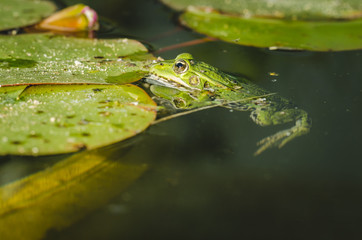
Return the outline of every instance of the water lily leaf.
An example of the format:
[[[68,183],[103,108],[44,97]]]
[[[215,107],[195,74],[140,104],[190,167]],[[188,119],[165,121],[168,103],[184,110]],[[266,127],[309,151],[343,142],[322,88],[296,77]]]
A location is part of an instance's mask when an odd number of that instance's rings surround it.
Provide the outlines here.
[[[141,43],[135,40],[125,39],[100,40],[96,39],[84,39],[46,34],[26,34],[14,36],[0,36],[0,85],[26,84],[33,83],[107,83],[106,79],[121,75],[128,72],[140,71],[154,58]],[[134,81],[123,78],[123,83]],[[135,60],[131,57],[135,55]]]
[[[358,49],[362,49],[362,18],[348,21],[286,21],[279,19],[255,18],[244,18],[226,14],[215,11],[210,11],[210,9],[190,8],[181,16],[181,22],[185,25],[201,33],[211,36],[233,43],[250,46],[276,48],[293,49],[301,49],[319,51],[328,51],[332,50],[337,51]]]
[[[91,149],[111,144],[133,136],[147,128],[156,117],[156,105],[153,101],[143,90],[136,86],[128,84],[124,85],[81,85],[48,85],[0,87],[0,137],[0,155],[12,154],[19,155],[39,155],[56,154],[76,151],[84,148]]]
[[[225,13],[242,16],[246,18],[255,17],[281,18],[286,19],[312,20],[341,19],[350,19],[362,17],[362,1],[358,0],[321,0],[317,1],[313,0],[259,0],[255,1],[245,0],[227,0],[223,1],[217,0],[185,0],[181,1],[177,0],[160,0],[169,6],[180,11],[183,10],[190,6],[201,7],[205,7],[215,9]]]
[[[40,21],[44,17],[48,16],[56,10],[56,6],[51,2],[43,0],[0,0],[0,30],[5,30],[15,28],[22,27],[34,24]]]
[[[29,240],[43,239],[47,232],[52,229],[60,230],[72,224],[92,211],[106,204],[114,197],[123,191],[147,170],[147,164],[125,163],[111,159],[108,152],[94,150],[96,151],[88,151],[76,154],[61,161],[43,171],[38,172],[32,175],[0,187],[0,230],[2,239],[24,239],[24,235]]]

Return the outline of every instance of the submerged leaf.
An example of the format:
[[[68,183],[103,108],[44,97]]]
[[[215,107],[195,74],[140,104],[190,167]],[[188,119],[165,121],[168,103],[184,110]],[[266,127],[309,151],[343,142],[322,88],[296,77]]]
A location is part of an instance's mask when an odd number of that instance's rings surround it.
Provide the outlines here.
[[[147,53],[147,49],[139,42],[135,40],[125,39],[100,40],[94,39],[83,39],[45,34],[27,34],[15,36],[0,36],[0,85],[6,85],[36,83],[107,83],[106,78],[114,76],[118,76],[128,72],[132,72],[142,70],[154,57]],[[133,60],[132,56],[136,56],[137,60]],[[143,61],[138,61],[141,57]],[[121,83],[132,82],[126,81]]]
[[[91,149],[111,144],[133,136],[147,128],[156,116],[156,105],[144,91],[136,86],[127,84],[128,85],[48,85],[1,87],[0,92],[0,142],[0,155],[12,154],[21,155],[37,155],[56,154],[77,151],[84,148]]]
[[[43,0],[0,0],[0,30],[5,30],[15,28],[22,27],[34,24],[38,22],[43,18],[48,16],[56,10],[56,6],[52,2]]]

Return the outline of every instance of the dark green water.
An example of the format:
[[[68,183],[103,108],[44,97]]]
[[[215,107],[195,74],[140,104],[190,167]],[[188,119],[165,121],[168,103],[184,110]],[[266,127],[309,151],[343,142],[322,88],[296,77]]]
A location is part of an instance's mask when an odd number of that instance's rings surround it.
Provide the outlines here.
[[[202,111],[161,123],[148,129],[127,152],[119,156],[119,161],[149,164],[149,170],[117,197],[66,229],[49,231],[46,239],[326,239],[362,239],[362,159],[360,151],[362,147],[361,135],[362,103],[362,51],[337,52],[333,53],[272,51],[250,47],[239,46],[221,42],[209,42],[203,44],[176,49],[158,54],[166,59],[183,52],[190,52],[197,58],[228,72],[233,72],[244,75],[264,88],[290,99],[309,113],[314,123],[310,133],[294,140],[281,149],[268,150],[257,157],[253,156],[257,141],[286,126],[262,127],[253,124],[248,112],[231,112],[227,109],[217,108]],[[171,10],[154,1],[122,1],[104,0],[92,5],[98,12],[119,24],[122,33],[147,41],[156,49],[182,42],[199,38],[199,34],[177,27]],[[2,162],[2,170],[13,164],[36,171],[53,163],[57,160],[52,158],[47,164],[44,159],[27,161],[23,159],[13,158]],[[268,72],[276,72],[280,76],[270,76]],[[16,178],[9,173],[7,178]]]

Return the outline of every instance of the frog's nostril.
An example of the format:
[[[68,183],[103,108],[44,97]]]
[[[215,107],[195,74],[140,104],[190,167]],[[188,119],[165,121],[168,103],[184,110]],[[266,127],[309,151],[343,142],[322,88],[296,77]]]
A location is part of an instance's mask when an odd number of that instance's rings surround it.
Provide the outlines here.
[[[180,98],[175,98],[174,97],[173,102],[176,108],[185,108],[187,105],[186,101],[184,99]]]
[[[192,75],[189,79],[189,84],[193,86],[199,85],[200,81],[199,77],[195,75]]]

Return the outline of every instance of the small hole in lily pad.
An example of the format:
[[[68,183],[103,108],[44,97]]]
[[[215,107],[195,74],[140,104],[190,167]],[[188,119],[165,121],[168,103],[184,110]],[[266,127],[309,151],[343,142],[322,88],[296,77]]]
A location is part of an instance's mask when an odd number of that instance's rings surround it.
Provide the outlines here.
[[[138,66],[134,63],[126,63],[126,66],[131,67],[135,67]]]
[[[77,125],[86,125],[90,123],[91,122],[85,119],[83,119],[77,123],[79,124]]]
[[[84,132],[80,134],[84,137],[89,137],[91,134],[87,132]]]
[[[64,123],[56,123],[55,126],[61,128],[73,127],[74,125],[75,124],[66,123],[62,122]]]
[[[35,133],[30,133],[28,136],[28,138],[40,138],[43,136],[41,134]]]
[[[43,114],[45,112],[41,110],[37,110],[36,113],[37,114]]]
[[[100,101],[97,103],[104,104],[111,102],[111,100],[103,100],[105,101]]]
[[[112,115],[112,113],[107,111],[106,111],[99,112],[100,115],[106,117],[108,117]]]
[[[16,145],[20,145],[24,143],[21,141],[12,141],[11,144]]]
[[[100,92],[104,89],[96,88],[94,89],[92,89],[94,93]]]

